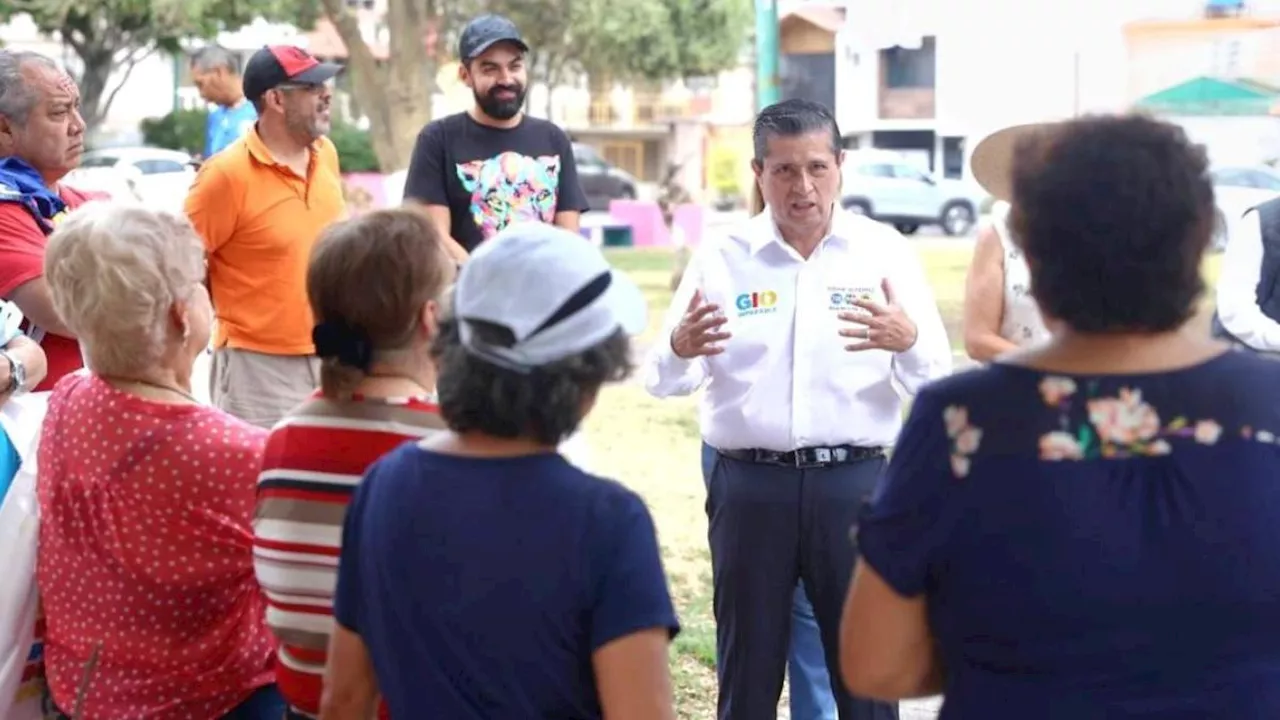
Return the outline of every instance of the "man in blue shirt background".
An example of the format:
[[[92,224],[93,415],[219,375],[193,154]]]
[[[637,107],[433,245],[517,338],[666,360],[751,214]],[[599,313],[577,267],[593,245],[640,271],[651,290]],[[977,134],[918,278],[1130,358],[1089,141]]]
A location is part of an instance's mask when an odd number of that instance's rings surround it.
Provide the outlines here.
[[[217,106],[209,113],[203,156],[206,160],[239,138],[253,126],[257,119],[257,114],[252,104],[244,98],[240,70],[240,59],[236,53],[217,45],[209,45],[199,50],[193,55],[190,68],[193,83],[204,100]]]

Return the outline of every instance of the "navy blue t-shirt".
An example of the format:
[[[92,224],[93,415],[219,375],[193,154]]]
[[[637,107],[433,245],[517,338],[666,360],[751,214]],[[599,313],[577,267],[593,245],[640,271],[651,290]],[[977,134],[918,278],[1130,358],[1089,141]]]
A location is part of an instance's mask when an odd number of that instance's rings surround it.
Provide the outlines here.
[[[941,718],[1067,720],[1103,718],[1280,718],[1280,362],[1245,352],[1230,352],[1191,368],[1148,375],[1060,375],[999,363],[940,381],[920,393],[857,536],[866,561],[904,597],[924,597],[948,679]]]
[[[584,473],[556,454],[508,458],[466,458],[429,452],[409,442],[373,464],[357,489],[346,516],[335,605],[336,622],[360,635],[370,651],[381,691],[392,717],[490,720],[496,718],[587,720],[602,717],[590,658],[598,648],[642,629],[666,628],[673,638],[678,629],[651,516],[639,496],[619,484]]]

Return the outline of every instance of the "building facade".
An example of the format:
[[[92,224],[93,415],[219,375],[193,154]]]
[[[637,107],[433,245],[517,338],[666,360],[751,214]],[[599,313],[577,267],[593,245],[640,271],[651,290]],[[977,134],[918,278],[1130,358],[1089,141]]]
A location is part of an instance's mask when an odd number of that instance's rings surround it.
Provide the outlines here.
[[[1122,81],[1114,76],[1117,64],[1123,62],[1122,14],[1104,0],[1078,0],[1063,8],[1031,3],[1018,4],[987,0],[953,3],[933,0],[847,0],[845,24],[837,31],[837,116],[850,147],[873,147],[898,151],[941,177],[966,178],[968,157],[977,139],[1005,125],[1066,117],[1085,112],[1117,109],[1123,104]]]
[[[1205,145],[1213,163],[1233,165],[1254,165],[1280,159],[1280,38],[1280,0],[1209,0],[1199,3],[1181,3],[1179,13],[1145,18],[1128,23],[1124,29],[1127,51],[1126,95],[1131,105],[1182,125],[1195,140]]]

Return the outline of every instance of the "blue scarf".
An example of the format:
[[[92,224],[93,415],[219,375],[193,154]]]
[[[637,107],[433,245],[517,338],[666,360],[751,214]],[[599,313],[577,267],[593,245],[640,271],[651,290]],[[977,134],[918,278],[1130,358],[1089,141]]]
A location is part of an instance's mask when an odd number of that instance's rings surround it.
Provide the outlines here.
[[[55,191],[47,187],[38,172],[26,162],[16,157],[0,157],[0,202],[13,202],[23,205],[33,216],[46,234],[52,231],[52,219],[65,210],[66,206],[64,202]]]

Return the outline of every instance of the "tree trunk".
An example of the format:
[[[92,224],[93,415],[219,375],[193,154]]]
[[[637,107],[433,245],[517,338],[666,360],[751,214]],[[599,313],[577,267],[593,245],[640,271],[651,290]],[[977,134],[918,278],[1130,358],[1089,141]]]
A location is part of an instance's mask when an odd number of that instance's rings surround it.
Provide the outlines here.
[[[82,14],[66,20],[60,35],[63,42],[75,55],[80,63],[78,82],[81,96],[81,113],[86,125],[86,133],[92,133],[104,121],[117,94],[130,77],[139,62],[155,53],[157,48],[152,37],[141,38],[115,26],[102,27],[95,24],[90,16]],[[112,74],[122,70],[122,75],[113,87],[109,88]]]
[[[92,133],[104,120],[109,110],[109,103],[103,102],[108,98],[107,85],[115,66],[112,60],[114,53],[109,50],[90,48],[83,54],[78,53],[82,66],[79,80],[80,100],[80,110],[86,126],[86,134]]]
[[[385,23],[390,32],[389,58],[380,65],[361,34],[356,19],[348,10],[343,0],[322,0],[325,11],[346,46],[348,71],[352,73],[352,89],[358,103],[370,121],[370,137],[382,172],[393,172],[407,167],[417,135],[432,116],[431,102],[435,93],[437,62],[426,46],[436,32],[437,14],[434,0],[389,0]]]
[[[541,80],[546,87],[545,118],[549,121],[555,122],[553,117],[554,107],[554,89],[561,84],[563,73],[564,59],[549,51],[543,57],[542,76]]]

